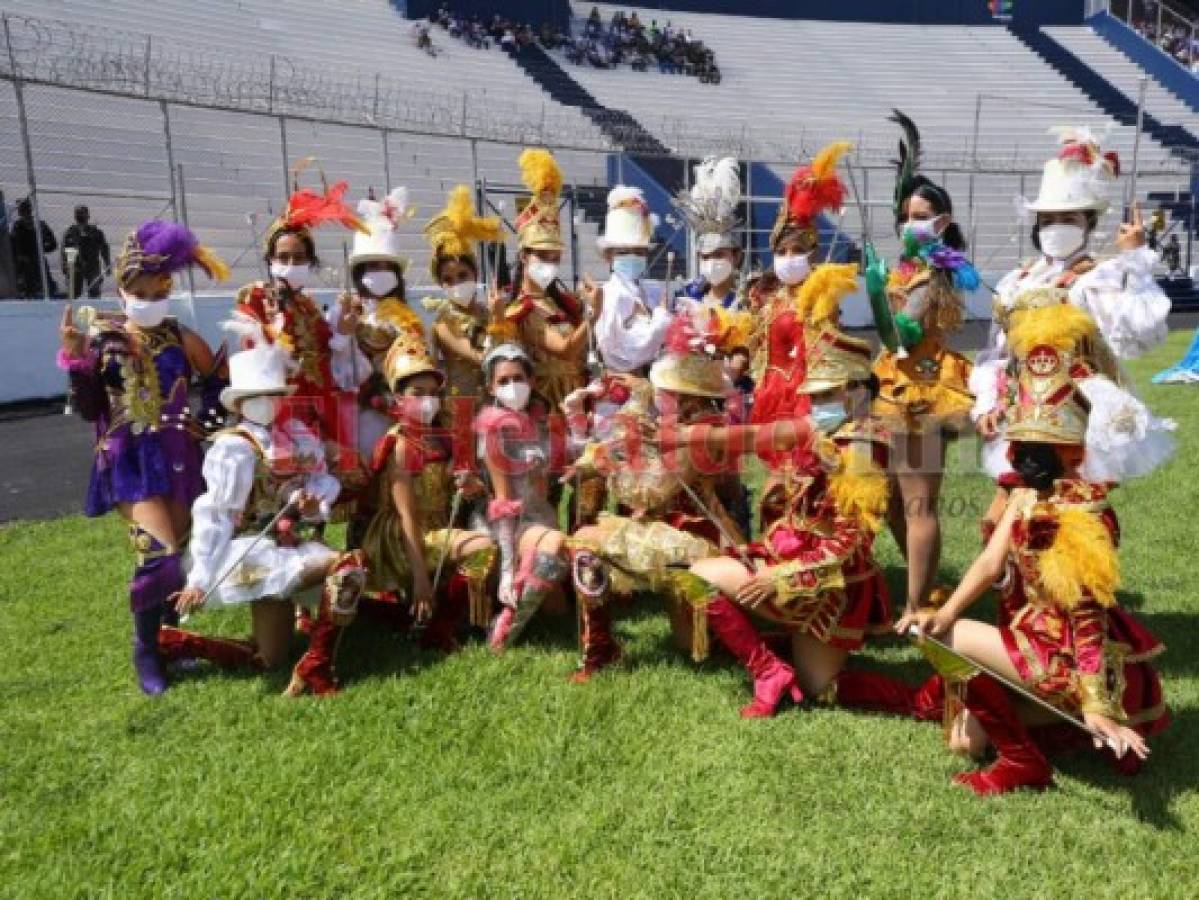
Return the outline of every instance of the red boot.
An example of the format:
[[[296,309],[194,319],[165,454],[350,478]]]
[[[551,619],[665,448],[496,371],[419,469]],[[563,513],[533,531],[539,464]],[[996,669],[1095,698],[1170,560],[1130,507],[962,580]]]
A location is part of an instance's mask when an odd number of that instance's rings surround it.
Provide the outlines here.
[[[970,788],[979,796],[999,794],[1022,788],[1040,790],[1052,786],[1052,769],[1020,721],[1004,688],[989,676],[979,673],[966,683],[965,706],[982,726],[998,754],[998,760],[987,769],[956,775],[953,780]]]
[[[309,647],[294,668],[291,680],[284,692],[286,696],[297,697],[309,691],[318,696],[333,695],[340,689],[333,666],[337,646],[342,629],[334,624],[328,612],[327,606],[323,601],[320,611],[312,620],[309,635]]]
[[[747,669],[754,680],[754,700],[740,710],[743,718],[772,717],[782,699],[789,694],[795,703],[802,702],[803,695],[796,682],[794,670],[773,653],[756,630],[748,614],[721,594],[708,604],[706,611],[710,629],[720,641]]]
[[[420,646],[425,649],[437,650],[447,654],[456,652],[461,648],[457,635],[466,619],[469,608],[468,580],[463,574],[456,572],[450,578],[443,595],[438,601],[435,609],[420,639]]]
[[[845,670],[837,675],[836,702],[842,706],[911,717],[921,721],[938,721],[942,719],[944,704],[944,683],[940,675],[934,675],[917,688],[908,684],[881,674],[867,671]]]
[[[209,637],[172,627],[163,627],[159,633],[159,645],[162,656],[167,660],[200,659],[208,660],[223,669],[245,669],[258,670],[262,668],[256,647],[251,641],[226,638]]]
[[[583,604],[582,608],[583,626],[582,642],[584,651],[582,667],[571,675],[571,681],[576,684],[585,684],[599,671],[618,662],[622,656],[622,652],[611,631],[611,607],[606,603],[593,608]]]
[[[414,621],[409,606],[400,602],[394,593],[387,592],[376,597],[361,597],[358,602],[358,617],[363,620],[401,634],[408,633]]]

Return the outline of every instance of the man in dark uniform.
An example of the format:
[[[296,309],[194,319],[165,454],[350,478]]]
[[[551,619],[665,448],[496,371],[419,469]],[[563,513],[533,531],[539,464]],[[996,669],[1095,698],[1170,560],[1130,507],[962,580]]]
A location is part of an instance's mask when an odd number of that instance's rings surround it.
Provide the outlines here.
[[[111,264],[109,245],[102,230],[90,223],[90,214],[87,205],[78,205],[74,212],[75,222],[64,233],[62,243],[62,265],[67,281],[69,298],[76,299],[85,291],[90,298],[100,298],[103,276],[110,270]],[[69,249],[76,249],[73,272],[71,268]]]
[[[43,284],[47,286],[49,296],[59,296],[58,286],[50,274],[49,267],[44,257],[39,257],[31,200],[27,198],[20,201],[17,206],[17,216],[11,227],[10,238],[17,284],[18,297],[29,299],[42,298],[46,293]],[[44,221],[39,223],[41,231],[42,252],[48,254],[58,247],[53,233]]]

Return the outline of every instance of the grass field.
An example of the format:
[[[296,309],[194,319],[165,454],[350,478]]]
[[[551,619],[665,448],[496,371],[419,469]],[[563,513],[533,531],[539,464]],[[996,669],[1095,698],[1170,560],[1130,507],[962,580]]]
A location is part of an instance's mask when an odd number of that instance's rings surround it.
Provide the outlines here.
[[[1155,742],[1151,763],[1139,778],[1123,780],[1089,757],[1061,762],[1055,791],[979,801],[948,781],[964,764],[944,751],[936,727],[836,710],[792,707],[774,720],[743,722],[736,716],[749,691],[742,671],[723,659],[696,668],[672,649],[665,620],[647,608],[618,624],[631,662],[581,688],[566,683],[576,658],[573,620],[537,624],[520,647],[499,660],[477,644],[445,661],[393,636],[353,629],[342,645],[343,696],[326,702],[278,698],[287,674],[263,677],[192,673],[155,701],[137,693],[128,660],[130,622],[123,593],[130,563],[119,522],[76,518],[0,529],[0,897],[453,896],[589,897],[930,896],[963,897],[1184,897],[1199,889],[1199,661],[1199,576],[1191,514],[1199,505],[1199,388],[1145,388],[1151,406],[1178,419],[1182,451],[1168,468],[1114,496],[1124,528],[1122,597],[1170,647],[1160,662],[1176,724]],[[982,476],[959,474],[950,479],[944,578],[952,581],[978,547],[976,520],[990,493]],[[915,680],[926,672],[913,649],[894,643],[873,648],[859,661]],[[1178,358],[1192,335],[1179,333],[1134,370],[1139,380]],[[242,615],[204,613],[193,625],[236,635],[246,628]],[[878,552],[895,587],[903,577],[892,541],[884,535]]]

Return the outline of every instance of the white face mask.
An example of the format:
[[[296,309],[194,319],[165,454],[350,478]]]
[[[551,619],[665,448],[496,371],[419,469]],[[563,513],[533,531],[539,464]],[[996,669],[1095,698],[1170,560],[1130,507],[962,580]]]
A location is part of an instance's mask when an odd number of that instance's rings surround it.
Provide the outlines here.
[[[904,235],[920,243],[929,243],[937,239],[940,234],[937,224],[937,218],[925,220],[910,220],[903,226]]]
[[[434,396],[427,396],[423,397],[404,397],[404,411],[407,416],[426,425],[433,421],[441,408],[441,402],[439,398]]]
[[[788,285],[796,285],[801,283],[808,277],[811,267],[807,254],[796,254],[789,256],[775,256],[773,265],[776,274],[782,283]]]
[[[457,305],[464,308],[469,307],[472,303],[477,290],[477,286],[469,282],[465,282],[450,286],[445,289],[448,298]]]
[[[499,387],[496,391],[496,398],[504,406],[510,410],[521,411],[527,406],[531,393],[531,386],[526,382],[510,382]]]
[[[733,266],[731,262],[722,258],[700,260],[699,273],[710,284],[721,284],[733,273]]]
[[[279,397],[268,395],[249,398],[241,402],[241,417],[264,427],[270,426],[276,418],[279,407]]]
[[[530,259],[527,268],[529,278],[544,291],[557,278],[559,270],[559,264],[546,262],[538,259]]]
[[[301,290],[309,286],[313,281],[314,272],[311,266],[307,264],[296,265],[272,262],[270,268],[272,278],[286,282],[287,286],[293,290]]]
[[[399,284],[398,276],[393,270],[365,272],[360,279],[362,285],[373,297],[380,298],[390,295]]]
[[[1057,260],[1065,260],[1077,253],[1085,245],[1086,233],[1082,227],[1073,224],[1063,223],[1057,223],[1041,227],[1038,234],[1042,251],[1051,258]]]
[[[156,327],[162,323],[169,313],[169,302],[165,300],[157,301],[142,300],[122,293],[126,314],[131,322],[139,327],[146,328]]]

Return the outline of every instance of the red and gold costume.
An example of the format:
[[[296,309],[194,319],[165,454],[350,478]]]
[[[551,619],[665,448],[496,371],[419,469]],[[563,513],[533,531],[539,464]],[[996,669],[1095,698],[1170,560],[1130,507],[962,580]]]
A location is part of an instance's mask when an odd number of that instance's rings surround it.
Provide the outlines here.
[[[378,593],[401,595],[410,600],[413,588],[413,567],[405,547],[402,516],[393,497],[394,484],[401,475],[411,478],[417,519],[423,536],[423,561],[431,582],[444,554],[476,533],[454,527],[455,468],[450,443],[444,432],[403,415],[378,443],[371,465],[373,513],[361,542],[372,563],[368,589]],[[496,554],[492,545],[456,560],[446,559],[435,612],[422,638],[425,644],[445,649],[454,647],[456,631],[468,612],[472,624],[485,628],[490,620],[491,600],[486,587]],[[411,334],[399,337],[386,358],[385,369],[391,390],[397,390],[404,379],[425,373],[443,377],[434,365],[423,342]]]

